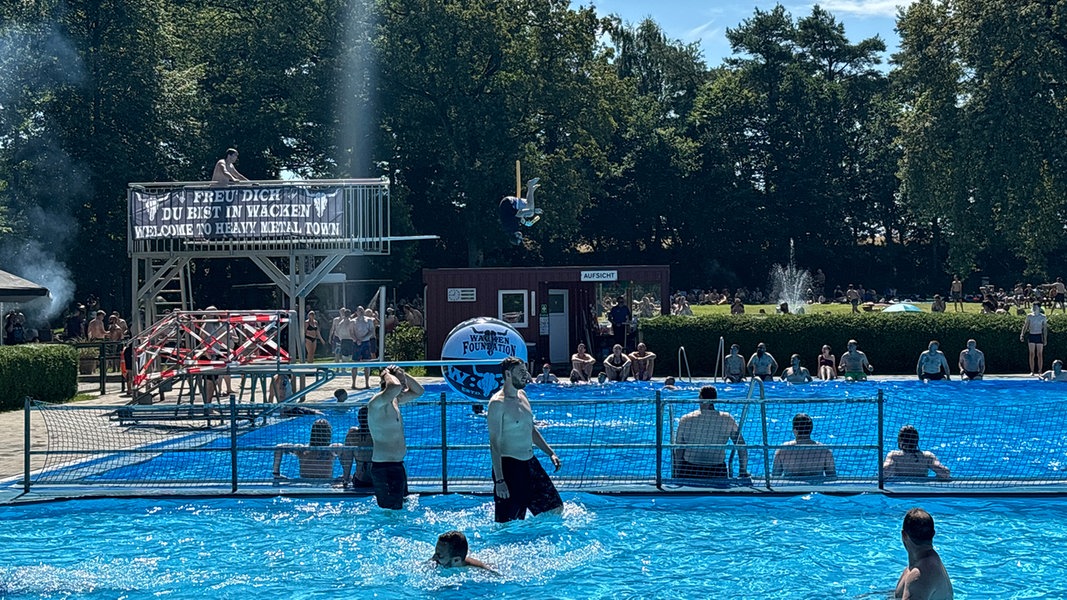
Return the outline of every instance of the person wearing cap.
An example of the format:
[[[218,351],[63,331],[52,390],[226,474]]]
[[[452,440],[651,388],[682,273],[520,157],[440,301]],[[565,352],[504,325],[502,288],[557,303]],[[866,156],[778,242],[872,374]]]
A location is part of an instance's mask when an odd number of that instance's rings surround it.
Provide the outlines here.
[[[857,350],[858,344],[856,340],[850,339],[847,344],[848,351],[843,354],[838,368],[839,372],[842,372],[847,380],[858,381],[865,381],[869,373],[873,373],[874,368],[869,362],[864,352]]]
[[[724,379],[730,383],[738,383],[744,381],[746,374],[746,364],[744,358],[739,353],[739,344],[732,344],[730,348],[730,354],[724,358]]]
[[[778,364],[772,355],[766,351],[766,347],[765,343],[761,342],[757,345],[756,351],[750,358],[748,362],[748,367],[750,374],[754,377],[758,377],[764,381],[772,381],[778,369]]]
[[[897,582],[893,597],[908,600],[954,600],[954,590],[946,569],[939,555],[932,545],[932,540],[935,534],[934,520],[928,512],[920,508],[913,508],[906,513],[903,521],[901,540],[908,554],[908,563]]]
[[[729,413],[717,411],[713,403],[717,396],[717,390],[711,386],[704,386],[699,393],[700,402],[698,410],[688,413],[680,419],[675,438],[676,447],[672,451],[673,476],[680,478],[720,478],[729,476],[729,469],[725,459],[725,450],[721,448],[685,448],[686,445],[724,445],[732,439],[737,451],[739,472],[738,476],[744,478],[749,476],[747,472],[748,453],[745,441],[734,418]]]

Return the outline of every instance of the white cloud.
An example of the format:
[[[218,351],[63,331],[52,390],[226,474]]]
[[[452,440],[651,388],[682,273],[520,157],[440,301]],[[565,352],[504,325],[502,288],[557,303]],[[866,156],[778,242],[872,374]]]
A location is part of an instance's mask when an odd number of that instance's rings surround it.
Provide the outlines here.
[[[899,8],[910,6],[916,0],[824,0],[818,4],[827,11],[834,14],[849,14],[870,17],[885,17],[896,18]]]
[[[701,39],[718,35],[719,29],[714,27],[715,20],[710,20],[685,32],[684,39],[688,40]]]

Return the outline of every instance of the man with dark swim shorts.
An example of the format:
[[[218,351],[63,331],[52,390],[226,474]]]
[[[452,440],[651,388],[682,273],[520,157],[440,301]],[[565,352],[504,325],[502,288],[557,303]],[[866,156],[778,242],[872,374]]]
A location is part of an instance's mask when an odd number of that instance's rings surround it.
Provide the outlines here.
[[[561,468],[561,461],[537,429],[528,399],[523,389],[531,379],[524,362],[514,357],[509,357],[502,362],[503,388],[492,397],[488,405],[487,412],[494,487],[495,521],[500,523],[525,519],[527,509],[535,515],[545,512],[561,510],[563,503],[553,483],[532,451],[535,445],[548,455],[557,471]]]
[[[958,363],[961,373],[962,380],[981,380],[983,376],[986,367],[985,362],[984,353],[976,348],[976,339],[968,339],[967,346],[960,354]]]
[[[373,442],[371,477],[378,505],[382,508],[401,509],[407,490],[406,472],[403,461],[406,454],[406,444],[402,417],[398,406],[422,396],[423,387],[399,367],[392,364],[381,371],[381,390],[368,401],[368,426]]]
[[[948,362],[945,356],[939,349],[939,343],[936,339],[929,343],[927,351],[922,352],[918,360],[916,370],[918,378],[923,381],[938,381],[944,379],[951,379]]]

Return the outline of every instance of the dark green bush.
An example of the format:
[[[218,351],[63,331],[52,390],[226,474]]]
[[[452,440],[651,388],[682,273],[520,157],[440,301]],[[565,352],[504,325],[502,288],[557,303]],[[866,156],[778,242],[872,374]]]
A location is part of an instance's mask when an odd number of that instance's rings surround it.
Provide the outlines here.
[[[679,346],[685,346],[690,367],[694,374],[709,375],[713,373],[719,338],[723,335],[727,354],[731,344],[738,343],[746,359],[753,353],[758,342],[765,342],[781,368],[788,366],[790,354],[800,353],[803,365],[814,372],[818,355],[823,344],[828,344],[839,361],[849,338],[856,339],[878,374],[914,374],[919,354],[926,349],[931,340],[938,339],[955,376],[959,352],[965,348],[967,339],[974,338],[986,357],[988,373],[1027,373],[1027,346],[1018,339],[1025,317],[1012,315],[909,313],[844,315],[715,315],[695,317],[666,316],[642,320],[640,326],[641,335],[651,351],[658,355],[656,372],[662,375],[678,373],[677,356]],[[1049,343],[1044,350],[1044,368],[1049,369],[1054,358],[1067,359],[1067,315],[1059,314],[1049,317]]]
[[[386,360],[393,361],[425,361],[425,329],[401,321],[394,331],[386,336],[385,346],[386,354]],[[422,376],[427,374],[427,369],[420,367],[411,367],[406,370],[413,376]]]
[[[26,344],[22,345],[0,347],[0,410],[22,409],[24,396],[29,396],[35,399],[50,402],[66,402],[77,394],[78,357],[76,350],[70,346],[57,344]]]
[[[386,336],[385,343],[385,349],[387,360],[404,361],[416,361],[425,360],[425,331],[420,327],[414,326],[405,322],[400,322],[394,331]]]

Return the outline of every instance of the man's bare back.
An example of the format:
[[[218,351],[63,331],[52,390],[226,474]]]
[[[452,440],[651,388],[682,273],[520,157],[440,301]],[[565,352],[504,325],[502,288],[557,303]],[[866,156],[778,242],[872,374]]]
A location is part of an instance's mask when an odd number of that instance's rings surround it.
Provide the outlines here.
[[[898,581],[893,597],[905,600],[953,600],[954,596],[952,585],[944,565],[936,551],[930,548],[924,556],[914,565],[909,564],[904,570]]]

